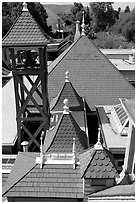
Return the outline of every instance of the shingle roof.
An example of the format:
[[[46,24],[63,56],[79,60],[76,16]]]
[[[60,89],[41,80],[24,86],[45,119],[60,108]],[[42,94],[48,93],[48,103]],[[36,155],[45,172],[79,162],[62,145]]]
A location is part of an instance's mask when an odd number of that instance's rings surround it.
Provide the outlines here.
[[[33,153],[29,152],[30,153],[20,153],[18,154],[15,162],[12,168],[11,172],[8,177],[6,182],[2,190],[2,193],[3,195],[11,188],[23,177],[33,168],[34,168],[36,164],[35,165],[35,160],[37,153]]]
[[[134,88],[130,84],[121,74],[109,60],[101,53],[97,47],[95,47],[91,40],[89,40],[86,36],[82,36],[79,38],[52,63],[48,66],[49,72],[48,83],[49,91],[49,95],[50,99],[56,97],[62,86],[62,82],[64,81],[64,73],[67,69],[70,75],[71,81],[78,93],[81,97],[85,98],[87,103],[91,109],[91,110],[95,110],[95,105],[114,105],[118,103],[120,98],[134,98]]]
[[[23,164],[22,166],[23,158],[20,159],[20,168],[18,167],[17,162],[14,166],[14,171],[12,175],[15,178],[19,173],[20,177],[21,178],[18,178],[17,182],[14,183],[5,196],[12,197],[16,197],[14,196],[21,197],[48,197],[75,198],[83,198],[83,181],[80,175],[80,170],[78,166],[74,170],[72,164],[49,164],[43,165],[43,167],[41,170],[39,165],[35,165],[35,161],[34,163],[34,167],[23,176],[20,175],[20,169],[21,167],[24,168]],[[30,151],[24,158],[26,160],[30,153]],[[27,153],[21,153],[23,154],[21,155],[25,154]]]
[[[55,100],[54,98],[54,105],[51,100],[51,110],[54,111],[61,111],[63,108],[63,101],[65,98],[69,100],[69,109],[72,111],[82,111],[84,110],[84,106],[82,98],[80,97],[73,86],[71,82],[65,82],[65,83],[60,92],[56,98]]]
[[[18,17],[13,25],[10,30],[3,39],[2,42],[2,46],[17,46],[22,45],[20,46],[27,45],[40,45],[48,44],[46,43],[50,41],[44,36],[44,35],[43,31],[38,24],[31,14],[30,15],[29,11],[22,11],[21,15]]]
[[[72,151],[73,142],[73,138],[77,139],[76,140],[76,150],[74,150],[78,153],[82,152],[83,150],[87,148],[87,146],[88,146],[86,133],[82,130],[80,128],[71,114],[63,114],[59,121],[57,125],[57,127],[55,127],[55,132],[53,128],[53,130],[49,130],[49,133],[48,132],[46,138],[45,136],[44,148],[46,152],[50,152],[51,153],[55,152],[60,153],[71,153]],[[50,138],[48,135],[49,134],[50,134]],[[50,139],[50,143],[49,141]]]
[[[135,183],[128,185],[117,185],[113,187],[97,192],[92,194],[90,197],[102,197],[102,198],[107,196],[111,197],[109,196],[135,196]]]
[[[104,150],[97,150],[93,148],[90,149],[81,154],[80,158],[81,166],[81,173],[84,178],[114,178],[118,177],[118,173],[114,165],[112,155],[109,151],[104,148],[102,149]]]

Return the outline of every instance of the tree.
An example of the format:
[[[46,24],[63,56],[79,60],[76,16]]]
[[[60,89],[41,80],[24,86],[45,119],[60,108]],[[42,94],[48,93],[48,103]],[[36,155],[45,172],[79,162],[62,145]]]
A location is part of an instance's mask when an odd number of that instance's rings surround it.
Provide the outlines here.
[[[124,11],[125,13],[129,13],[130,11],[130,9],[128,5],[127,5]]]
[[[120,18],[115,25],[113,29],[115,32],[116,33],[121,34],[126,38],[128,42],[132,41],[135,42],[135,10],[134,8],[131,12],[127,13],[123,12],[121,16],[120,17]]]
[[[92,18],[93,22],[92,21],[93,29],[96,32],[101,31],[103,31],[107,28],[111,27],[116,21],[117,18],[118,20],[118,16],[119,12],[113,9],[112,4],[112,2],[92,2],[94,3],[90,3],[90,6]]]
[[[48,26],[47,23],[48,14],[47,14],[46,10],[40,3],[36,2],[28,2],[27,5],[28,9],[31,14],[42,28],[44,31],[46,33],[50,35],[52,35],[51,33],[52,29],[51,31],[51,27]]]
[[[18,2],[11,3],[9,2],[3,2],[2,5],[2,36],[6,36],[5,35],[8,31],[14,22],[17,17],[20,13],[22,9],[22,3]]]

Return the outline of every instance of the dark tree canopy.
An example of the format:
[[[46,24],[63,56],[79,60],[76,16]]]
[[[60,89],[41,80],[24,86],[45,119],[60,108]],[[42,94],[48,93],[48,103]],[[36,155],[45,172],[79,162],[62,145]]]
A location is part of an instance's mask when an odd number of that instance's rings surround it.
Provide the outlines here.
[[[119,14],[118,16],[119,12],[115,10],[114,10],[112,6],[112,2],[94,2],[92,3],[91,1],[90,5],[91,13],[93,21],[93,30],[96,31],[94,32],[103,31],[108,28],[112,26],[116,21],[117,18],[118,20]]]

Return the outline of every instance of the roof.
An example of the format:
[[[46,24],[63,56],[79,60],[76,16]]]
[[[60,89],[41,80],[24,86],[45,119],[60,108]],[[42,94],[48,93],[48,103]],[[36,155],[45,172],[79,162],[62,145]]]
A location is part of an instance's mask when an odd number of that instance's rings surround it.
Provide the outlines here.
[[[86,133],[82,130],[76,122],[71,113],[67,114],[63,114],[59,120],[57,124],[54,128],[55,129],[50,130],[47,132],[47,136],[45,138],[44,145],[44,149],[46,152],[53,153],[53,152],[58,153],[71,153],[72,151],[73,142],[73,138],[77,139],[76,140],[76,150],[75,148],[76,153],[79,153],[86,149],[88,145]]]
[[[95,105],[110,105],[117,104],[120,97],[126,97],[124,98],[134,97],[134,89],[131,85],[122,75],[117,69],[99,50],[86,36],[81,36],[66,50],[48,66],[49,72],[48,83],[49,91],[49,95],[50,99],[55,98],[63,85],[64,77],[64,72],[67,70],[69,73],[71,82],[77,91],[78,94],[85,99],[91,110],[95,111]]]
[[[2,88],[2,145],[14,145],[15,142],[17,138],[17,132],[16,115],[15,97],[14,90],[13,79],[14,78],[10,79],[8,83]]]
[[[63,109],[63,101],[65,98],[69,100],[69,109],[72,111],[83,111],[84,109],[83,99],[79,96],[75,89],[70,81],[66,82],[65,81],[64,85],[56,98],[51,101],[51,111],[59,111]]]
[[[120,99],[129,117],[135,125],[135,98],[133,99]]]
[[[105,106],[101,107],[97,107],[97,111],[99,118],[103,133],[103,139],[104,145],[107,149],[120,152],[123,153],[125,152],[125,150],[127,143],[127,137],[122,137],[118,131],[116,133],[116,126],[114,122],[113,118],[110,112],[110,110],[114,107],[112,106]]]
[[[36,45],[43,45],[48,43],[50,41],[44,36],[44,32],[43,31],[28,10],[26,11],[22,11],[22,12],[18,18],[15,21],[13,25],[9,31],[4,37],[2,41],[2,46],[13,46]]]
[[[128,124],[129,119],[132,120],[134,126],[135,118],[135,99],[126,99],[124,98],[119,100],[122,102],[117,104],[119,105],[113,106],[98,106],[96,107],[98,115],[99,120],[101,125],[103,134],[102,135],[104,140],[104,144],[107,149],[119,152],[124,153],[127,145],[128,125],[126,128],[127,122]]]
[[[35,164],[34,159],[31,159],[31,155],[30,151],[29,153],[21,153],[18,155],[16,163],[14,165],[14,171],[13,168],[10,176],[10,180],[12,174],[12,181],[14,180],[10,186],[9,185],[8,192],[4,196],[13,197],[56,197],[61,198],[59,197],[72,198],[83,198],[83,181],[80,175],[80,170],[78,166],[74,170],[72,164],[48,164],[44,165],[42,169],[40,169],[40,166]],[[22,171],[27,173],[21,175]],[[25,169],[26,165],[23,164],[27,164],[27,170]],[[9,182],[8,181],[7,185],[11,183]],[[31,165],[29,163],[30,161]]]
[[[34,168],[36,164],[35,163],[36,155],[39,153],[34,153],[28,152],[30,153],[24,153],[24,154],[20,152],[19,152],[16,159],[11,171],[11,172],[8,177],[6,182],[2,190],[3,190],[2,193],[3,195],[11,188],[23,177],[33,168]]]
[[[109,197],[120,196],[118,197],[125,196],[135,196],[135,183],[128,185],[117,185],[107,189],[94,193],[88,197],[94,197],[98,198],[96,197],[101,197],[103,200],[103,197]],[[126,197],[125,198],[126,200]]]
[[[84,178],[88,178],[97,179],[97,178],[101,179],[108,178],[114,178],[118,177],[118,173],[114,164],[114,160],[112,155],[109,151],[104,148],[102,150],[100,149],[96,150],[93,146],[92,148],[86,151],[80,155],[81,169],[81,173]]]
[[[132,54],[136,51],[133,49],[100,49],[103,54],[108,55],[108,54],[111,55],[115,55],[113,54],[118,55],[127,55]]]
[[[135,64],[132,64],[128,63],[125,61],[121,59],[110,59],[110,60],[116,67],[119,71],[132,71],[135,75]]]

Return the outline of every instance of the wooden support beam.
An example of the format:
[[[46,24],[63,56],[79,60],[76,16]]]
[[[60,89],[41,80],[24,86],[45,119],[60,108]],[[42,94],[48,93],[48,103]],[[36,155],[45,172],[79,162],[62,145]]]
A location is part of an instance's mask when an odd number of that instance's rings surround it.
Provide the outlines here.
[[[26,77],[32,86],[34,85],[34,83],[29,76],[26,76]],[[37,86],[36,89],[37,90],[35,90],[42,100],[42,95]]]
[[[33,137],[36,138],[42,129],[45,124],[46,123],[42,122],[34,134]],[[28,147],[29,148],[33,141],[33,140],[32,138],[29,142]]]
[[[20,122],[20,127],[21,125],[24,130],[33,141],[39,148],[40,146],[40,144],[38,142],[33,136],[30,132],[25,126],[24,124]]]
[[[16,77],[18,78],[18,81],[21,85],[22,89],[24,89],[25,93],[26,91],[27,97],[22,107],[21,108],[20,113],[19,111],[18,116],[19,118],[21,114],[22,114],[26,107],[29,101],[29,100],[33,100],[32,101],[43,117],[45,116],[42,110],[37,103],[33,97],[34,96],[32,96],[35,91],[36,88],[39,82],[39,76],[36,80],[36,81],[30,91],[28,91],[28,90],[19,78],[20,77]]]

